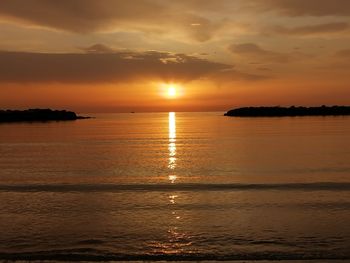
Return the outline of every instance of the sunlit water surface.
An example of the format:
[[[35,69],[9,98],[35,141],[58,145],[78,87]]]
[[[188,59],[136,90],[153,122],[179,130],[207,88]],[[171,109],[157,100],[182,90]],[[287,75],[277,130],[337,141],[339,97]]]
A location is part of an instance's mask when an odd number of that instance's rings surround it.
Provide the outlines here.
[[[350,259],[350,117],[238,118],[223,117],[221,113],[167,113],[141,114],[96,114],[96,119],[65,122],[0,124],[0,259],[81,259],[94,260],[139,259]]]

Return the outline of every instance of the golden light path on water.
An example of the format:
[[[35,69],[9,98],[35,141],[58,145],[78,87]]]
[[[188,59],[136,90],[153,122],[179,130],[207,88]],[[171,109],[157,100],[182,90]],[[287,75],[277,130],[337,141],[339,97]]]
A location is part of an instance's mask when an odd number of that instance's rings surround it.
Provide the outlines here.
[[[168,123],[169,121],[169,142],[168,146],[169,154],[168,168],[170,169],[169,179],[173,184],[177,178],[175,174],[174,175],[174,170],[176,167],[176,117],[175,112],[169,112]]]
[[[167,237],[168,241],[163,243],[159,243],[156,247],[158,248],[157,252],[161,252],[165,254],[177,254],[182,252],[192,243],[188,235],[179,228],[179,220],[183,220],[179,213],[175,208],[177,201],[176,199],[180,196],[176,192],[168,195],[170,205],[173,207],[171,214],[172,219],[170,223],[169,227],[167,231]],[[177,158],[176,157],[176,116],[175,112],[169,112],[168,121],[169,128],[168,145],[168,165],[169,173],[168,178],[171,183],[175,183],[177,176],[175,172]]]

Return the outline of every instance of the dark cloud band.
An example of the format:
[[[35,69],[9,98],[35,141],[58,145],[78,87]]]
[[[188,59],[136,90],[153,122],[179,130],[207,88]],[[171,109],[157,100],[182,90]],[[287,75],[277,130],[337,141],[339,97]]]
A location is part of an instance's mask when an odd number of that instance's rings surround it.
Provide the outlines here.
[[[136,80],[141,79],[161,79],[166,80],[189,81],[226,69],[233,68],[230,65],[219,63],[182,54],[175,54],[164,52],[153,51],[145,52],[102,52],[97,52],[60,54],[46,53],[8,52],[0,51],[0,82],[49,82],[78,83],[119,82]]]

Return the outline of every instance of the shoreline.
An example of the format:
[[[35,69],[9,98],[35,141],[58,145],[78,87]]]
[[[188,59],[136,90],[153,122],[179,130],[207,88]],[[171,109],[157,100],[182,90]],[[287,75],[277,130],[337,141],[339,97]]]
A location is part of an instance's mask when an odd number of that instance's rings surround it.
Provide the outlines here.
[[[61,121],[71,121],[83,119],[89,119],[92,117],[78,116],[75,112],[64,110],[38,109],[29,109],[27,110],[0,110],[0,123],[6,123],[29,122],[38,122]]]
[[[278,106],[274,107],[267,107],[263,106],[259,107],[245,107],[233,109],[226,112],[223,116],[236,117],[288,117],[311,116],[350,116],[350,106],[323,106],[317,107],[306,107],[300,106],[282,107]]]

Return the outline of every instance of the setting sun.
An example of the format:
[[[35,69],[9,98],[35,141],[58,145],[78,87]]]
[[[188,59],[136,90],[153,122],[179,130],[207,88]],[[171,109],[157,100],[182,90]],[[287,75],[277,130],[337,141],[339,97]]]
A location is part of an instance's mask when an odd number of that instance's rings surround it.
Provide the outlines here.
[[[183,94],[183,90],[181,86],[182,85],[171,83],[163,83],[161,84],[160,85],[160,94],[168,99],[174,99],[179,97]]]
[[[173,85],[169,85],[167,89],[167,94],[169,98],[175,98],[177,94],[177,91],[175,86]]]

